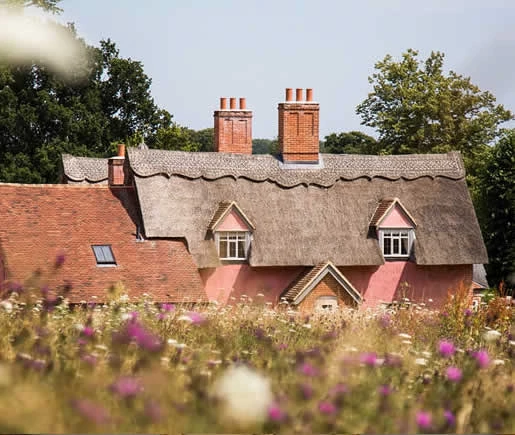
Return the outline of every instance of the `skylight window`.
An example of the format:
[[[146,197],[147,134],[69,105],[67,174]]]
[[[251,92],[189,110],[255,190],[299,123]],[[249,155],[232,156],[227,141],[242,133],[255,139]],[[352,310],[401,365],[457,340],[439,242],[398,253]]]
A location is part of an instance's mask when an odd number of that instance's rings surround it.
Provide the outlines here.
[[[96,259],[97,266],[116,266],[116,262],[110,245],[91,245]]]

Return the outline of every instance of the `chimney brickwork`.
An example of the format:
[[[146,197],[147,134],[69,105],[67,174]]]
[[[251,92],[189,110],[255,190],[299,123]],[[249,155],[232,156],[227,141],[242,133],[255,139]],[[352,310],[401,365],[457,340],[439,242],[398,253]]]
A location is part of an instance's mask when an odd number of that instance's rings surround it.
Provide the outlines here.
[[[239,108],[236,107],[237,99],[232,97],[229,99],[231,108],[227,109],[227,98],[220,98],[220,109],[214,112],[214,144],[216,152],[220,152],[246,154],[252,154],[252,111],[246,109],[246,102],[245,98],[239,98]]]
[[[123,186],[126,184],[125,173],[125,144],[118,144],[118,152],[116,157],[112,157],[108,159],[108,180],[109,186]]]
[[[312,101],[313,95],[312,89],[306,89],[306,101],[303,100],[303,89],[296,89],[296,101],[293,101],[293,93],[291,87],[286,90],[286,101],[278,104],[279,128],[279,149],[285,163],[318,163],[319,159],[319,104]]]

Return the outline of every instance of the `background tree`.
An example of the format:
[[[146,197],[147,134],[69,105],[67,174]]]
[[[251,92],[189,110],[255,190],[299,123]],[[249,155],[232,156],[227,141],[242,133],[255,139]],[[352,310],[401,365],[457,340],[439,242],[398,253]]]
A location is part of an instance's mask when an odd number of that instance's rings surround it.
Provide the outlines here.
[[[15,7],[36,7],[51,13],[57,14],[63,11],[58,5],[62,0],[0,0],[0,6]]]
[[[375,128],[379,134],[379,139],[385,151],[392,154],[405,153],[431,153],[459,150],[468,158],[477,148],[485,147],[499,137],[501,124],[513,118],[512,114],[501,105],[497,105],[495,98],[490,92],[483,92],[466,77],[459,75],[452,71],[445,75],[443,69],[444,53],[434,52],[424,61],[419,60],[417,51],[411,49],[402,55],[402,60],[397,62],[389,55],[375,65],[376,72],[368,79],[373,86],[373,90],[357,108],[357,112],[362,118],[362,124]]]
[[[326,153],[343,154],[341,153],[352,154],[381,154],[381,144],[374,138],[362,132],[356,131],[350,131],[352,132],[333,133],[325,137],[325,138],[321,145],[322,151]]]
[[[483,235],[489,256],[489,263],[486,267],[490,284],[496,286],[503,280],[509,288],[515,289],[515,130],[511,130],[495,145],[479,175],[480,186],[478,215],[483,231]]]
[[[257,138],[252,140],[252,154],[276,154],[278,151],[278,139],[265,139]]]

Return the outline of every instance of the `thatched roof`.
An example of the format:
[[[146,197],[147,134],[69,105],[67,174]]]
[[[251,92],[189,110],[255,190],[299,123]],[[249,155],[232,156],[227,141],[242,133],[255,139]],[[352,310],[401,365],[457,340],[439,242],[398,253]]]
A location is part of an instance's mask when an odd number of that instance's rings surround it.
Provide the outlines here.
[[[463,163],[458,153],[426,155],[372,156],[322,154],[322,165],[317,169],[286,169],[280,161],[270,155],[239,155],[223,153],[192,153],[128,148],[128,155],[140,203],[146,236],[159,238],[185,237],[199,268],[217,267],[219,260],[208,230],[210,222],[223,201],[235,201],[255,226],[249,259],[251,266],[312,266],[330,261],[338,266],[355,265],[381,265],[384,261],[377,239],[369,231],[370,221],[381,200],[394,197],[399,199],[417,223],[415,249],[416,263],[424,265],[487,263],[486,252],[464,177]]]
[[[108,176],[108,159],[84,157],[77,157],[67,154],[63,154],[62,157],[63,168],[66,181],[73,183],[98,183],[107,182]]]

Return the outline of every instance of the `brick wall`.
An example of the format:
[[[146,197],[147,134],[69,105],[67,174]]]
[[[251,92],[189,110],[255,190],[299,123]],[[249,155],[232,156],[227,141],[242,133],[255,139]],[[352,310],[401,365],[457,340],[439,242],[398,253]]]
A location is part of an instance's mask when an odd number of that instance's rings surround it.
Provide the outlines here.
[[[220,110],[214,112],[214,128],[215,152],[221,152],[245,154],[252,154],[252,112],[245,110]]]
[[[338,282],[331,274],[327,274],[305,298],[299,305],[299,310],[303,312],[312,312],[315,308],[315,303],[318,298],[324,296],[336,296],[338,299],[338,306],[340,307],[345,305],[354,307],[355,305],[352,299],[342,288]]]
[[[280,103],[278,107],[279,123],[279,149],[285,162],[317,162],[319,150],[319,107],[318,103],[297,102],[285,103]]]

